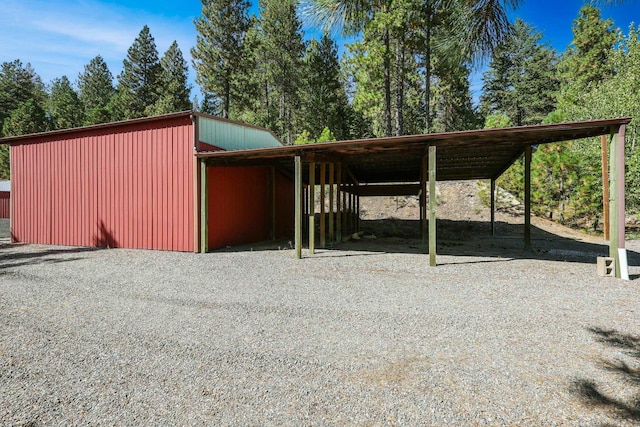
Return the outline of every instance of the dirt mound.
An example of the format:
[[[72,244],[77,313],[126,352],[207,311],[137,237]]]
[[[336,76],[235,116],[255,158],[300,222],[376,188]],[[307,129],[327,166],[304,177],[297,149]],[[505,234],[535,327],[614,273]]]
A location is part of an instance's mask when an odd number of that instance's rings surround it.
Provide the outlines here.
[[[490,217],[490,210],[487,202],[483,200],[483,194],[487,195],[484,199],[488,200],[489,190],[485,183],[474,180],[475,181],[455,181],[438,183],[436,191],[437,203],[437,218],[458,221],[488,221]],[[361,219],[366,220],[372,220],[389,218],[413,220],[419,219],[419,200],[417,196],[389,196],[385,197],[361,197]],[[521,203],[504,191],[499,191],[499,206],[498,215],[509,217],[522,213]],[[509,218],[499,218],[504,221]],[[501,215],[504,211],[505,215]]]
[[[489,185],[486,181],[465,181],[441,182],[436,186],[438,229],[442,232],[441,237],[457,240],[466,238],[470,235],[488,235],[490,231]],[[362,221],[368,231],[380,237],[420,237],[419,224],[419,200],[417,196],[387,196],[385,197],[362,197],[360,203]],[[521,235],[522,230],[520,225],[524,223],[524,208],[522,202],[502,189],[498,189],[496,219],[496,235]],[[542,233],[586,241],[602,241],[601,237],[587,235],[543,218],[532,217],[533,236]]]

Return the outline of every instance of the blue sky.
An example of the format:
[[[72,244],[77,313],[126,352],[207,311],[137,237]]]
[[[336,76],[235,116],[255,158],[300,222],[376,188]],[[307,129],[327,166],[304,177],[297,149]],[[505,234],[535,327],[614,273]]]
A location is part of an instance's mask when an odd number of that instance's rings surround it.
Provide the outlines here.
[[[0,62],[18,59],[31,64],[46,84],[56,77],[67,75],[72,82],[92,58],[99,54],[106,60],[115,78],[120,73],[127,50],[145,24],[149,26],[161,56],[175,39],[190,63],[190,49],[195,42],[196,36],[193,21],[201,13],[201,0],[157,0],[153,1],[129,0],[3,0],[3,12],[0,16]],[[542,32],[546,40],[559,51],[563,51],[572,39],[571,25],[584,1],[576,0],[525,0],[523,5],[511,17],[519,16]],[[603,16],[613,18],[617,27],[625,31],[631,22],[640,22],[640,0],[627,0],[625,5],[603,8]],[[471,87],[476,98],[481,88],[480,71],[476,71]],[[190,80],[194,81],[195,73],[190,69]],[[306,33],[313,33],[315,29],[305,28]]]

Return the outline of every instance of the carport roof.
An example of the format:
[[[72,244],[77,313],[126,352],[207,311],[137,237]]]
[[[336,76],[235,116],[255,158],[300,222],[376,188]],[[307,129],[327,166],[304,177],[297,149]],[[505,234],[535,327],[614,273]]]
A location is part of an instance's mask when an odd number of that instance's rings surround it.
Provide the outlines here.
[[[526,146],[565,141],[616,133],[621,125],[627,125],[632,119],[622,118],[504,128],[377,138],[247,150],[208,152],[198,152],[197,156],[211,166],[251,166],[270,165],[293,171],[293,157],[299,154],[304,162],[341,162],[347,166],[352,176],[360,183],[404,183],[420,181],[422,159],[427,156],[429,146],[437,146],[437,163],[436,176],[438,181],[480,179],[496,179],[516,160],[522,155]]]

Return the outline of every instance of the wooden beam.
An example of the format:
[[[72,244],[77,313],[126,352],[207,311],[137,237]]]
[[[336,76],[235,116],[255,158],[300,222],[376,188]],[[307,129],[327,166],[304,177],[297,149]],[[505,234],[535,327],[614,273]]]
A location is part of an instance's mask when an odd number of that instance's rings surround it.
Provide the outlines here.
[[[360,196],[355,196],[356,210],[356,215],[355,219],[356,227],[356,232],[360,232]]]
[[[609,208],[609,201],[610,197],[609,192],[608,147],[606,135],[601,135],[601,147],[602,169],[603,202],[603,233],[605,242],[610,240]]]
[[[422,158],[420,179],[421,179],[420,185],[421,189],[419,200],[420,217],[421,235],[423,244],[427,244],[428,233],[427,214],[426,203],[427,184],[428,172],[428,155],[425,154]]]
[[[429,195],[429,264],[433,267],[437,265],[436,258],[436,208],[437,204],[436,195],[436,169],[437,165],[436,158],[436,146],[429,146],[428,165]]]
[[[294,189],[295,193],[294,197],[295,201],[295,256],[298,260],[302,258],[302,181],[302,170],[301,157],[297,154],[294,159]]]
[[[614,258],[616,266],[616,277],[620,278],[622,274],[618,249],[625,249],[625,182],[624,171],[625,167],[624,156],[624,144],[626,125],[621,125],[616,135],[612,135],[610,147],[610,246],[610,257]]]
[[[514,163],[523,155],[524,151],[518,151],[509,161],[505,163],[505,167],[504,165],[497,174],[492,178],[496,180],[502,175],[502,174],[506,172],[509,168]]]
[[[411,184],[374,184],[358,185],[350,188],[343,184],[339,191],[355,192],[354,193],[359,196],[369,197],[376,196],[415,196],[420,194],[420,184],[413,183]]]
[[[303,219],[302,224],[302,238],[304,243],[305,238],[304,234],[306,229],[307,231],[308,229],[309,198],[309,190],[308,186],[304,186],[304,179],[303,182],[303,192],[302,199],[303,203],[302,216]],[[304,173],[304,167],[303,169],[303,175]]]
[[[491,231],[491,235],[494,236],[495,234],[495,221],[496,199],[496,180],[491,178],[490,183],[490,211]]]
[[[325,249],[326,243],[326,237],[325,200],[325,194],[326,172],[326,164],[321,162],[320,167],[320,230],[320,247]]]
[[[208,193],[207,170],[207,166],[205,161],[200,161],[200,213],[200,233],[201,253],[205,253],[208,252]]]
[[[309,216],[308,220],[309,226],[309,250],[310,254],[315,254],[315,162],[311,162],[309,165],[309,210],[308,214]]]
[[[342,238],[342,217],[341,208],[342,210],[341,201],[341,188],[342,172],[342,168],[341,163],[338,163],[336,170],[336,186],[337,190],[336,199],[336,242],[341,242]]]
[[[354,184],[359,184],[358,180],[355,177],[347,165],[345,165],[345,166],[347,173],[351,179]]]
[[[526,250],[531,250],[531,171],[532,149],[530,145],[525,146],[524,171],[524,202],[525,206],[524,219],[524,245]]]
[[[335,238],[334,217],[334,178],[335,170],[334,163],[330,163],[329,166],[329,216],[328,220],[329,236],[329,241],[333,244]]]
[[[349,231],[349,235],[353,233],[353,190],[346,195],[349,199],[349,206],[348,210],[349,212],[349,216],[347,219],[347,230]],[[349,182],[349,186],[353,188],[353,182]]]
[[[336,155],[331,155],[316,153],[310,153],[304,155],[304,161],[311,161],[317,163],[338,163],[342,160],[340,156]]]
[[[343,191],[342,194],[342,207],[343,211],[342,218],[342,231],[345,235],[349,234],[348,227],[348,212],[347,199],[348,193],[346,189],[348,188],[346,169],[346,166],[342,166],[342,171]]]
[[[625,139],[626,125],[621,125],[617,134],[617,143],[618,145],[616,163],[617,161],[617,179],[618,205],[617,209],[618,219],[618,238],[619,248],[625,248],[625,222],[626,220],[625,207]]]

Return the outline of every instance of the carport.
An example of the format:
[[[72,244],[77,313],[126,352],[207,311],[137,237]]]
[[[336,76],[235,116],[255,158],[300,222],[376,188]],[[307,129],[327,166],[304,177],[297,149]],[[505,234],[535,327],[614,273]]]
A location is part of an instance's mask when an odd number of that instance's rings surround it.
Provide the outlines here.
[[[434,196],[437,181],[486,179],[491,181],[491,223],[494,231],[495,193],[495,182],[519,157],[524,156],[525,217],[523,235],[525,249],[531,247],[531,172],[532,146],[592,137],[603,136],[603,182],[604,206],[608,204],[610,256],[616,260],[616,274],[620,277],[620,262],[619,249],[625,248],[624,169],[624,151],[625,129],[631,117],[566,123],[392,137],[233,151],[201,152],[196,154],[202,176],[206,176],[208,167],[227,166],[269,166],[293,177],[295,197],[295,251],[297,259],[302,257],[302,237],[304,224],[309,227],[309,255],[315,252],[315,194],[319,190],[321,202],[328,196],[329,210],[325,213],[325,202],[320,205],[320,246],[324,246],[327,241],[341,241],[342,236],[358,230],[359,197],[377,195],[418,195],[420,202],[420,223],[423,242],[428,242],[430,265],[436,266],[436,201]],[[207,191],[206,184],[201,187],[201,251],[207,251]]]

